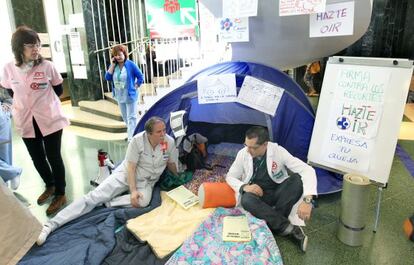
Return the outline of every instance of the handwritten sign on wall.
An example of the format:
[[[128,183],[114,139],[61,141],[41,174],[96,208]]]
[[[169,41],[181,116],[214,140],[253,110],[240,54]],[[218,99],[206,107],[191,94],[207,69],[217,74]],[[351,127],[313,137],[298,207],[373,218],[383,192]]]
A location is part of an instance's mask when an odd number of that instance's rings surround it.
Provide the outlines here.
[[[216,75],[208,76],[201,78],[197,80],[198,94],[198,98],[199,104],[219,103],[226,102],[232,102],[236,101],[237,95],[236,82],[235,78],[235,74],[226,74],[222,75]]]
[[[222,16],[225,17],[233,18],[238,17],[242,17],[257,16],[258,0],[223,0],[222,3]]]
[[[325,10],[326,0],[279,0],[279,16],[287,16],[296,15],[309,14],[317,12],[321,12]]]
[[[284,91],[285,90],[281,88],[260,80],[250,76],[246,76],[239,92],[238,98],[238,102],[254,109],[261,111],[270,115],[274,116],[279,103]]]
[[[370,163],[370,159],[381,119],[383,110],[385,89],[388,85],[390,76],[390,72],[383,69],[376,69],[372,67],[362,66],[354,66],[352,67],[339,69],[334,88],[333,96],[335,104],[329,116],[328,127],[323,149],[325,162],[326,161],[335,165],[340,165],[349,168],[357,167],[364,172],[368,171]]]
[[[354,2],[345,2],[343,3],[339,3],[327,5],[325,11],[313,14],[310,15],[310,37],[321,37],[336,36],[351,35],[353,34],[354,20]]]

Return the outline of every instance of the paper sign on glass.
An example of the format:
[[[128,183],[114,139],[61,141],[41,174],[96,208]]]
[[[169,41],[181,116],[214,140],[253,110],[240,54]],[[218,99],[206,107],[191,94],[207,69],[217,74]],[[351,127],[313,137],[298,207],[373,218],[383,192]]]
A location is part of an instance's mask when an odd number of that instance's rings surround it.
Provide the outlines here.
[[[198,98],[199,104],[218,103],[228,102],[232,102],[236,101],[237,95],[236,82],[235,78],[235,74],[225,74],[223,75],[216,75],[208,76],[201,78],[197,80]]]
[[[81,50],[72,50],[70,51],[70,55],[71,63],[74,64],[85,64],[83,51]]]
[[[83,14],[81,13],[78,13],[74,14],[69,14],[69,25],[73,28],[84,28],[84,23]]]
[[[246,76],[243,83],[238,96],[238,102],[251,108],[259,110],[270,115],[274,116],[277,108],[279,104],[284,91],[284,89],[270,84],[250,76]]]
[[[70,32],[69,36],[70,38],[70,50],[80,50],[82,49],[81,42],[80,33],[78,32]]]
[[[75,79],[87,79],[87,70],[85,65],[72,65],[73,77]]]

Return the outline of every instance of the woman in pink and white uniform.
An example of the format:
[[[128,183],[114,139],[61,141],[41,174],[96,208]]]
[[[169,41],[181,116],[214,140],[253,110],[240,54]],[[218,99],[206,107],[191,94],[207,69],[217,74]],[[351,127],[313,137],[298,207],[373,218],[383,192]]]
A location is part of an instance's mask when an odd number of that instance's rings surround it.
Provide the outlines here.
[[[52,202],[46,211],[47,215],[55,214],[66,202],[65,191],[65,167],[60,153],[61,145],[62,129],[69,125],[69,121],[63,114],[60,101],[58,96],[62,93],[62,77],[51,62],[43,59],[40,54],[41,43],[38,34],[33,30],[25,26],[20,26],[13,34],[11,42],[15,60],[5,65],[1,82],[1,86],[7,89],[13,97],[12,112],[16,129],[21,135],[36,168],[45,183],[46,189],[37,200],[38,204],[43,204],[53,197]]]

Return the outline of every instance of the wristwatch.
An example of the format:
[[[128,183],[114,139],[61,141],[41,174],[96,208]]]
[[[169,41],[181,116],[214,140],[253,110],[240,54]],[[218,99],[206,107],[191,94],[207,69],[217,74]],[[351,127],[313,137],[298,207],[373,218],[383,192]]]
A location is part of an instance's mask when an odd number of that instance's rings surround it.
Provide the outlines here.
[[[303,200],[304,202],[309,204],[313,204],[313,198],[308,196],[306,197],[304,197]]]

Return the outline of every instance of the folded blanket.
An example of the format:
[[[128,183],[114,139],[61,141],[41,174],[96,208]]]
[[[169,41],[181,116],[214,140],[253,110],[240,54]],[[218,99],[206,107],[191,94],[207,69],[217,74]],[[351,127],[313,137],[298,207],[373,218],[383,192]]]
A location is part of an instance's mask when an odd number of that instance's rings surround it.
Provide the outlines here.
[[[137,216],[148,212],[161,204],[160,190],[157,185],[154,189],[152,199],[149,206],[142,208],[124,208],[120,209],[114,208],[104,208],[98,207],[91,212],[66,224],[51,234],[45,244],[40,247],[36,245],[24,256],[18,265],[54,265],[58,264],[73,265],[85,264],[92,265],[99,265],[112,250],[115,245],[115,230],[126,223],[126,221]]]
[[[181,247],[173,254],[166,264],[178,264],[182,265],[199,264],[275,264],[279,265],[283,264],[280,252],[273,236],[271,232],[264,221],[254,217],[249,213],[240,208],[234,208],[230,209],[222,208],[217,208],[213,214],[200,225],[195,233],[183,243]],[[223,218],[226,216],[239,215],[244,214],[247,216],[249,225],[252,235],[252,240],[249,242],[223,242],[222,235]]]
[[[190,237],[197,228],[215,209],[202,209],[197,205],[185,210],[175,202],[167,196],[165,192],[161,192],[162,201],[161,206],[155,209],[150,212],[140,216],[127,222],[127,228],[139,239],[148,242],[157,257],[162,258],[175,250],[189,237]]]
[[[7,187],[2,178],[0,178],[0,226],[0,264],[16,264],[32,246],[40,233],[42,225],[39,222],[30,212],[14,195]]]

